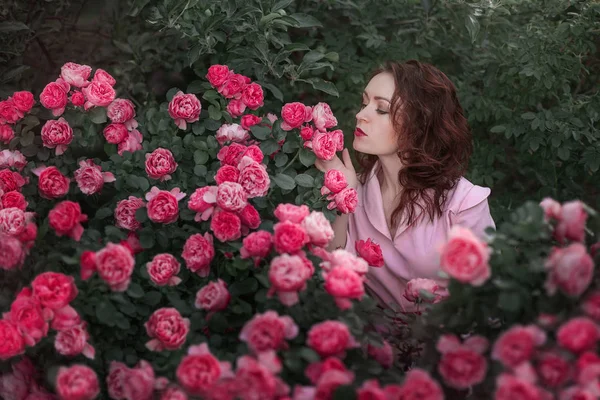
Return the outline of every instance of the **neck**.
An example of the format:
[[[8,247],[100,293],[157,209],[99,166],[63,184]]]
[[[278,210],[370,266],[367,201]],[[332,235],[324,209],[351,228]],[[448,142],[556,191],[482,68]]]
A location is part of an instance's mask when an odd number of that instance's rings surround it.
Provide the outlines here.
[[[391,155],[383,156],[379,156],[379,160],[381,165],[381,169],[380,186],[382,190],[389,191],[395,195],[399,194],[401,190],[400,185],[398,179],[398,175],[402,167],[401,159],[395,154]]]

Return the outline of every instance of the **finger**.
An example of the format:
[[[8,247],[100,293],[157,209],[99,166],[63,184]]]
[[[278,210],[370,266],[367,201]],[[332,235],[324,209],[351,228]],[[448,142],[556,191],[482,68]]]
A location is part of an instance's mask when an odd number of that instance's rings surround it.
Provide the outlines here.
[[[351,160],[348,149],[346,147],[343,151],[342,155],[343,159],[343,164],[344,162],[345,167],[352,171],[354,171],[354,167]]]

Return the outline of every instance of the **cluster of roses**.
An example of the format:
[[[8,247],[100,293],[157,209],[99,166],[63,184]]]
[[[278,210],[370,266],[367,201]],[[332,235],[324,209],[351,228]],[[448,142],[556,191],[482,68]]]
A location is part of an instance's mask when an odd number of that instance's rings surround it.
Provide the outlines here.
[[[313,107],[307,106],[299,102],[293,102],[284,105],[281,112],[282,120],[281,127],[284,131],[288,131],[299,128],[301,137],[304,141],[304,147],[312,149],[318,159],[331,160],[337,151],[342,151],[344,146],[344,139],[342,130],[326,131],[328,129],[336,126],[338,122],[327,103],[319,103]]]
[[[68,62],[62,66],[59,78],[45,87],[40,95],[40,102],[46,108],[52,111],[54,116],[59,117],[63,114],[69,102],[75,107],[83,107],[86,111],[94,107],[106,107],[107,116],[112,122],[105,127],[103,132],[104,136],[109,143],[118,145],[118,151],[120,155],[125,151],[133,152],[141,149],[142,134],[136,129],[138,125],[135,119],[135,107],[130,100],[117,98],[113,87],[117,82],[109,73],[101,69],[95,71],[93,78],[89,80],[92,70],[90,66]],[[44,146],[50,148],[56,148],[56,155],[62,154],[73,139],[73,131],[66,120],[62,117],[57,120],[48,120],[42,128],[42,138]]]
[[[345,214],[355,212],[358,202],[358,198],[356,189],[349,187],[344,174],[338,170],[330,169],[324,174],[324,185],[321,189],[321,195],[326,196],[327,200],[331,202],[327,206],[328,210],[336,209]]]
[[[40,373],[36,369],[32,361],[28,357],[24,356],[12,365],[12,371],[7,372],[0,376],[0,398],[5,399],[30,400],[54,400],[57,398],[45,389],[42,382],[43,380]]]
[[[23,288],[11,305],[9,312],[5,313],[0,321],[0,359],[4,360],[23,353],[26,346],[34,346],[48,335],[49,328],[56,330],[57,334],[54,342],[57,352],[66,356],[74,356],[82,354],[89,358],[94,359],[94,348],[88,343],[89,335],[86,329],[86,323],[82,321],[76,310],[72,308],[69,304],[76,296],[78,292],[72,277],[57,272],[45,272],[37,276],[31,283],[31,287]]]
[[[29,249],[33,246],[37,233],[37,226],[33,220],[35,213],[26,211],[28,204],[20,189],[29,181],[19,173],[24,167],[26,163],[25,157],[18,151],[3,150],[0,154],[0,268],[10,270],[19,267],[24,260]],[[14,172],[11,168],[18,169]]]
[[[14,129],[9,125],[14,125],[25,116],[25,114],[29,113],[35,103],[34,97],[32,93],[27,91],[14,92],[8,99],[0,101],[0,143],[8,144],[15,136]]]
[[[250,78],[236,73],[225,65],[212,65],[208,70],[206,77],[212,86],[224,97],[229,100],[227,107],[227,112],[234,118],[241,116],[247,109],[256,110],[264,105],[264,93],[262,88],[259,84],[252,82]]]

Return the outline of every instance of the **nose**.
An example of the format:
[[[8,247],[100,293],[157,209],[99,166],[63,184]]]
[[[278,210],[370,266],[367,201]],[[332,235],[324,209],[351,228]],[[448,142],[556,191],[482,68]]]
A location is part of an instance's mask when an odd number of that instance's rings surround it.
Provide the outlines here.
[[[356,115],[357,122],[363,121],[367,121],[366,114],[367,107],[363,107],[365,108],[360,109],[358,113]]]

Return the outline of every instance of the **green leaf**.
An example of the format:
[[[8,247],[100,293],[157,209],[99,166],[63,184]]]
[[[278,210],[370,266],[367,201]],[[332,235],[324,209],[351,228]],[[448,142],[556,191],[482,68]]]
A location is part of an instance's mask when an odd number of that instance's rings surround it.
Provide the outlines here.
[[[465,24],[470,36],[471,40],[471,42],[475,42],[476,39],[480,29],[480,25],[479,22],[474,15],[470,14],[466,16],[465,20]]]
[[[162,296],[162,294],[158,291],[150,291],[146,293],[145,293],[142,301],[150,306],[155,306],[160,303]]]
[[[142,287],[137,283],[133,282],[131,282],[126,292],[129,296],[136,299],[144,296],[144,292]]]
[[[149,189],[150,185],[148,180],[144,177],[137,177],[137,180],[138,186],[142,191],[146,191]]]
[[[112,215],[113,215],[113,210],[109,208],[101,208],[97,210],[95,214],[95,219],[104,219]]]
[[[32,145],[34,140],[35,136],[33,131],[29,131],[20,137],[20,144],[23,146],[28,146]],[[38,152],[36,151],[37,152],[33,154],[35,154]]]
[[[94,107],[88,114],[91,121],[96,124],[103,124],[107,122],[106,108],[102,107]]]
[[[209,329],[212,331],[219,332],[221,333],[225,331],[229,325],[225,317],[222,313],[216,312],[218,313],[213,314],[209,322]]]
[[[228,287],[229,291],[232,296],[238,296],[247,294],[254,293],[258,290],[258,282],[255,278],[251,277],[240,281],[235,282]]]
[[[275,155],[274,159],[276,167],[283,167],[287,162],[289,158],[287,155],[288,154],[282,153],[280,152]]]
[[[270,128],[262,126],[255,125],[251,127],[250,128],[250,129],[252,133],[257,139],[261,140],[265,140],[270,136],[271,130]]]
[[[499,307],[504,310],[511,312],[515,312],[520,310],[521,306],[522,306],[521,299],[518,293],[514,292],[502,292],[499,296],[498,301]]]
[[[114,306],[110,301],[105,299],[98,304],[96,308],[96,316],[100,322],[106,325],[110,326],[114,326],[115,322],[115,318],[114,317],[117,312],[117,310]]]
[[[535,113],[531,112],[525,112],[527,113],[523,113],[521,116],[522,119],[531,120],[535,119],[536,115]]]
[[[275,85],[267,83],[263,83],[262,86],[267,88],[273,95],[276,99],[282,102],[283,102],[284,96],[283,98],[283,94]]]
[[[296,184],[296,183],[293,178],[288,175],[282,174],[281,173],[271,178],[276,184],[276,185],[285,190],[291,190],[295,188]]]
[[[205,152],[201,150],[196,150],[194,153],[194,162],[198,165],[205,165],[209,158],[209,155]]]
[[[307,53],[306,53],[303,58],[303,62],[308,63],[314,63],[324,58],[326,56],[322,53],[317,51],[311,51]]]
[[[268,156],[279,150],[279,144],[273,139],[269,139],[264,141],[259,146],[263,153]]]
[[[207,172],[207,167],[204,165],[196,165],[193,171],[196,176],[200,176],[201,177],[206,176]]]
[[[190,83],[187,88],[187,93],[199,93],[202,91],[204,82],[200,80],[195,80]]]
[[[490,132],[495,133],[500,133],[505,131],[506,127],[503,125],[499,125],[492,127],[490,130]]]
[[[301,13],[297,13],[290,15],[290,17],[297,21],[298,25],[297,27],[301,28],[316,27],[322,27],[322,25],[320,21],[313,17],[309,15]]]
[[[300,150],[299,159],[302,164],[307,167],[313,166],[316,160],[316,156],[315,155],[311,150],[304,148]]]
[[[220,110],[216,107],[214,105],[210,105],[208,108],[209,118],[213,119],[214,120],[220,120],[222,116],[222,114]]]
[[[147,221],[148,220],[147,209],[146,207],[142,207],[138,209],[137,209],[135,214],[135,218],[138,222],[143,223]]]
[[[140,235],[140,243],[143,249],[149,249],[153,247],[155,243],[155,237],[152,231],[143,231]]]
[[[14,32],[24,30],[29,30],[30,28],[25,24],[21,22],[17,21],[5,21],[0,23],[0,32]]]
[[[314,187],[314,178],[311,176],[307,174],[299,174],[294,178],[297,183],[299,186],[311,188]]]
[[[303,81],[311,84],[313,88],[334,96],[339,97],[338,91],[335,85],[331,82],[318,78],[311,78],[307,79],[298,79],[299,81]]]
[[[284,9],[290,5],[295,1],[293,0],[280,0],[271,8],[271,12],[276,12],[282,9]]]

